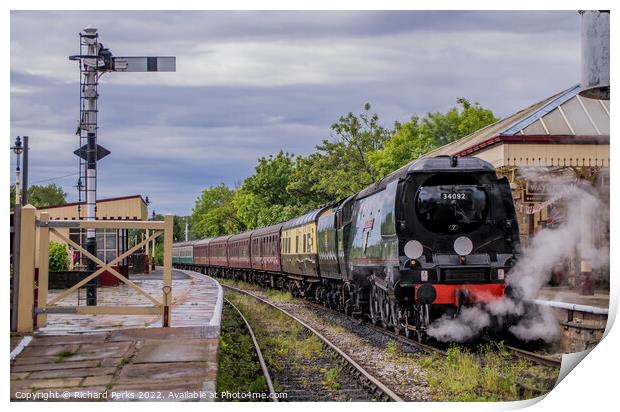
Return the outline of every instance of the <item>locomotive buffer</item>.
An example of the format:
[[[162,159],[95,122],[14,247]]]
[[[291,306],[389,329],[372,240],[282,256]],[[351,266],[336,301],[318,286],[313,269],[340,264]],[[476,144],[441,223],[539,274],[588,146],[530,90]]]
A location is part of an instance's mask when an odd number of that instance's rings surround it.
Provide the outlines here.
[[[79,137],[79,148],[74,152],[79,158],[79,177],[78,182],[79,202],[83,202],[83,195],[86,202],[86,215],[82,215],[81,209],[78,205],[80,219],[84,218],[88,221],[94,221],[96,217],[97,161],[111,153],[97,143],[97,100],[99,95],[97,90],[99,78],[105,73],[112,72],[176,72],[176,57],[114,57],[110,51],[99,42],[97,28],[86,27],[80,35],[80,55],[69,56],[69,59],[80,63],[80,119],[76,133]],[[91,306],[97,305],[97,287],[98,281],[96,277],[86,285],[86,305]],[[86,251],[97,257],[96,244],[96,229],[87,229],[86,236]],[[95,262],[89,259],[87,270],[93,272],[96,268]]]

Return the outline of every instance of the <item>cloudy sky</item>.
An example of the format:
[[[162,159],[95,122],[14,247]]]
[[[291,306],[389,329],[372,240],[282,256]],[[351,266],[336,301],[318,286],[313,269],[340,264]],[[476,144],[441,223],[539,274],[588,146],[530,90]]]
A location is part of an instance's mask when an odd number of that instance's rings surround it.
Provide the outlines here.
[[[136,194],[148,195],[157,213],[189,214],[201,189],[222,182],[234,187],[253,171],[257,157],[283,151],[307,155],[323,138],[329,138],[329,126],[348,111],[359,112],[364,103],[369,101],[385,125],[407,120],[412,115],[449,109],[460,96],[482,103],[500,118],[579,82],[579,15],[575,12],[213,12],[11,12],[11,141],[18,135],[31,135],[30,184],[53,182],[63,186],[70,200],[76,200],[77,158],[72,152],[78,147],[76,129],[79,112],[79,73],[77,63],[69,61],[67,56],[78,53],[79,31],[88,24],[99,28],[100,40],[115,56],[177,55],[177,73],[109,73],[100,80],[98,143],[113,153],[99,163],[98,198]]]

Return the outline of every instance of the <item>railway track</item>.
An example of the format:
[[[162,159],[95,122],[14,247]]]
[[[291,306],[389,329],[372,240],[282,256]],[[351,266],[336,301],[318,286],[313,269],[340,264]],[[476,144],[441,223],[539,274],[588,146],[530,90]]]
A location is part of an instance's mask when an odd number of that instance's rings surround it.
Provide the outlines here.
[[[441,356],[447,356],[446,350],[438,347],[422,343],[369,323],[363,323],[366,327],[401,344],[429,354],[435,354]],[[511,353],[513,359],[509,362],[517,362],[521,358],[542,367],[559,368],[561,364],[560,360],[512,346],[504,345],[503,348]],[[536,377],[537,385],[529,384],[519,381],[516,384],[519,390],[522,395],[529,394],[536,396],[546,394],[551,388],[548,380],[541,384],[540,380]],[[327,311],[333,315],[337,315],[346,316],[316,303],[303,300],[303,304],[323,313]],[[243,291],[259,299],[266,300],[250,292]],[[478,356],[482,364],[484,364],[482,357]],[[542,387],[538,387],[540,383]],[[276,306],[281,310],[281,307]]]
[[[560,368],[561,364],[561,360],[533,352],[527,351],[523,349],[509,345],[506,345],[506,348],[513,352],[517,356],[523,358],[541,365]]]
[[[272,382],[270,374],[268,370],[261,350],[257,340],[254,332],[251,326],[245,317],[239,309],[231,302],[226,298],[224,298],[225,302],[231,306],[236,312],[245,324],[248,331],[252,339],[253,343],[267,386],[269,390],[270,395],[269,399],[273,402],[278,402],[278,398]]]
[[[335,392],[331,397],[337,399],[348,400],[379,401],[403,401],[403,399],[365,369],[316,329],[289,312],[258,296],[245,290],[230,286],[222,285],[226,289],[252,298],[283,314],[298,324],[306,331],[319,339],[330,354],[331,362],[327,359],[313,359],[306,365],[313,369],[317,369],[317,362],[320,363],[319,369],[324,371],[330,369],[348,375],[351,382],[346,382],[341,386],[336,387],[330,392]],[[309,386],[301,385],[297,377],[284,375],[278,382],[284,392],[288,394],[288,400],[328,400],[325,393],[315,393],[299,386]]]

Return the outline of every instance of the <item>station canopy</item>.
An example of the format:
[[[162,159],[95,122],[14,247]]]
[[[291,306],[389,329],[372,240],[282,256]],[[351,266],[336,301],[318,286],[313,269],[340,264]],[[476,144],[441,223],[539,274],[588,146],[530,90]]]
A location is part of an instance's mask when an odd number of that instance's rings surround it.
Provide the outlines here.
[[[449,144],[441,147],[425,155],[427,157],[443,155],[458,156],[475,156],[488,161],[498,168],[509,166],[541,166],[608,167],[610,155],[609,145],[610,127],[610,101],[585,98],[578,95],[582,88],[577,85],[539,102],[510,116]]]

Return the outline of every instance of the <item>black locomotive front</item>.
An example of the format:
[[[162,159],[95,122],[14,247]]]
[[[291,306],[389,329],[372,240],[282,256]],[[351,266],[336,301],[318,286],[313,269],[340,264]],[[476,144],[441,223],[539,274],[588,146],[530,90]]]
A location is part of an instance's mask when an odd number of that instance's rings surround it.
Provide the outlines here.
[[[519,236],[516,216],[509,184],[506,178],[497,178],[494,167],[485,161],[475,158],[437,157],[416,162],[411,165],[406,178],[401,180],[397,196],[396,211],[396,225],[399,242],[399,270],[394,282],[396,296],[399,300],[407,302],[415,322],[419,327],[446,313],[455,313],[461,305],[485,302],[504,296],[506,277],[519,252]]]

